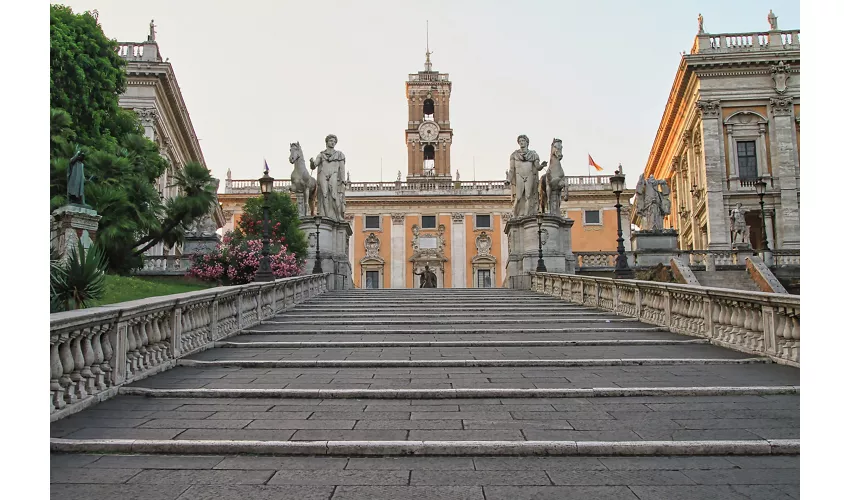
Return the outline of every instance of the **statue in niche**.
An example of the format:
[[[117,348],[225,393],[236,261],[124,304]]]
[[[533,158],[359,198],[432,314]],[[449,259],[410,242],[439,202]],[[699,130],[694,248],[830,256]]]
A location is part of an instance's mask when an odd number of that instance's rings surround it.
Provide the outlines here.
[[[638,214],[643,218],[642,230],[657,231],[663,230],[663,221],[665,216],[670,214],[671,204],[669,197],[670,193],[670,189],[667,183],[664,179],[655,179],[651,173],[647,180],[641,173],[636,189],[636,206]]]
[[[414,275],[421,276],[420,281],[420,288],[437,288],[437,277],[435,273],[431,271],[429,266],[426,264],[423,273],[418,273],[414,271]]]
[[[85,200],[85,186],[84,165],[85,153],[78,149],[69,161],[69,166],[67,172],[67,197],[70,204],[87,207]]]
[[[730,213],[730,219],[732,230],[732,243],[735,244],[737,243],[750,244],[750,237],[749,239],[750,228],[746,223],[744,213],[741,203],[737,203]]]
[[[335,220],[340,220],[344,217],[345,207],[345,157],[342,152],[334,149],[338,141],[337,135],[330,134],[325,138],[326,149],[318,154],[314,161],[311,157],[310,164],[311,170],[316,170],[318,214]]]
[[[567,180],[560,162],[563,157],[562,146],[562,140],[555,138],[551,147],[549,169],[540,179],[540,212],[556,215],[560,215],[560,206],[562,198],[566,201],[567,187]]]
[[[547,166],[547,161],[540,163],[538,154],[532,150],[528,149],[530,139],[525,135],[521,135],[516,139],[520,147],[511,154],[510,161],[510,167],[508,177],[512,187],[513,211],[514,215],[519,217],[536,215],[538,206],[538,172]]]

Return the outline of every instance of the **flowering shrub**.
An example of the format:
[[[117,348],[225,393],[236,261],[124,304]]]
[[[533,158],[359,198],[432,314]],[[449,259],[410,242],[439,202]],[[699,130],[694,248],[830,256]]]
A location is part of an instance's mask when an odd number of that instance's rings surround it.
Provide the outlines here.
[[[206,281],[220,282],[224,284],[243,284],[251,282],[259,268],[262,255],[262,241],[257,239],[248,239],[234,238],[232,234],[228,233],[223,238],[221,243],[208,253],[195,255],[193,263],[187,275]],[[269,255],[270,266],[275,279],[300,275],[303,263],[299,263],[294,253],[289,252],[284,237],[277,236],[270,240]]]

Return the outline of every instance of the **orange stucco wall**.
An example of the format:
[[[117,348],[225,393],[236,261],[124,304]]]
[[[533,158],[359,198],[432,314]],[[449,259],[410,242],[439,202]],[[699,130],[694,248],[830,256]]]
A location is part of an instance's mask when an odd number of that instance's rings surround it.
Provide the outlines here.
[[[616,248],[617,230],[617,223],[616,210],[601,210],[602,226],[592,225],[584,226],[582,210],[568,210],[568,217],[575,221],[572,227],[571,233],[572,239],[572,251],[577,252],[602,251],[610,251]]]

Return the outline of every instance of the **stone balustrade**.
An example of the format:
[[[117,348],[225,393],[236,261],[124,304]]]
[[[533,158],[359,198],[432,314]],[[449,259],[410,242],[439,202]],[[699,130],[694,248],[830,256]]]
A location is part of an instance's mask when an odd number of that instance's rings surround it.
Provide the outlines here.
[[[800,30],[782,30],[752,33],[699,34],[691,50],[691,54],[698,54],[735,53],[765,51],[800,50]]]
[[[139,275],[184,275],[189,269],[191,265],[191,256],[183,255],[170,255],[156,256],[142,255],[143,263],[142,268],[135,271],[134,274]]]
[[[776,266],[801,266],[800,251],[798,250],[773,250],[772,253],[774,264]]]
[[[561,298],[569,302],[610,311],[687,335],[709,339],[711,343],[752,354],[769,357],[778,363],[800,367],[800,297],[786,294],[754,292],[685,285],[548,273],[532,273],[532,290]]]
[[[172,368],[178,359],[211,347],[214,342],[236,334],[242,329],[251,327],[287,308],[327,290],[327,274],[278,279],[272,282],[212,288],[200,291],[157,297],[86,309],[51,314],[50,339],[50,405],[52,421],[83,409],[91,404],[114,396],[120,386]]]

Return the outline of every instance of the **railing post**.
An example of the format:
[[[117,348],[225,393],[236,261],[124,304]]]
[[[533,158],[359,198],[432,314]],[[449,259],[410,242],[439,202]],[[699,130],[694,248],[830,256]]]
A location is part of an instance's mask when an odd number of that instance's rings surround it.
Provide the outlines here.
[[[182,309],[177,303],[171,313],[171,322],[172,336],[171,347],[170,345],[172,359],[179,359],[182,355]],[[126,352],[126,349],[119,351],[122,352]],[[125,339],[126,337],[126,325],[125,327]]]
[[[120,385],[126,380],[128,342],[127,338],[128,330],[128,323],[125,321],[121,321],[116,326],[109,334],[111,343],[114,350],[112,363],[112,385]]]
[[[714,338],[713,308],[711,296],[708,296],[703,299],[704,301],[704,314],[705,332],[703,332],[708,339]]]
[[[620,303],[619,292],[620,291],[619,284],[615,281],[613,281],[611,291],[612,289],[612,304],[613,312],[619,314],[619,307]]]
[[[218,295],[216,294],[213,299],[210,305],[209,313],[210,317],[209,336],[210,336],[209,341],[216,341],[218,338]]]
[[[237,329],[241,331],[244,327],[243,320],[243,302],[242,295],[243,289],[241,288],[235,299],[236,305],[237,325]]]
[[[763,305],[762,308],[762,313],[763,335],[765,353],[777,355],[778,353],[778,348],[776,339],[777,319],[775,308],[773,306]]]
[[[635,313],[638,320],[640,320],[642,316],[642,294],[640,288],[636,285],[634,294],[635,298]]]
[[[663,292],[665,300],[665,313],[664,324],[667,328],[671,328],[672,324],[672,294],[668,289]]]

